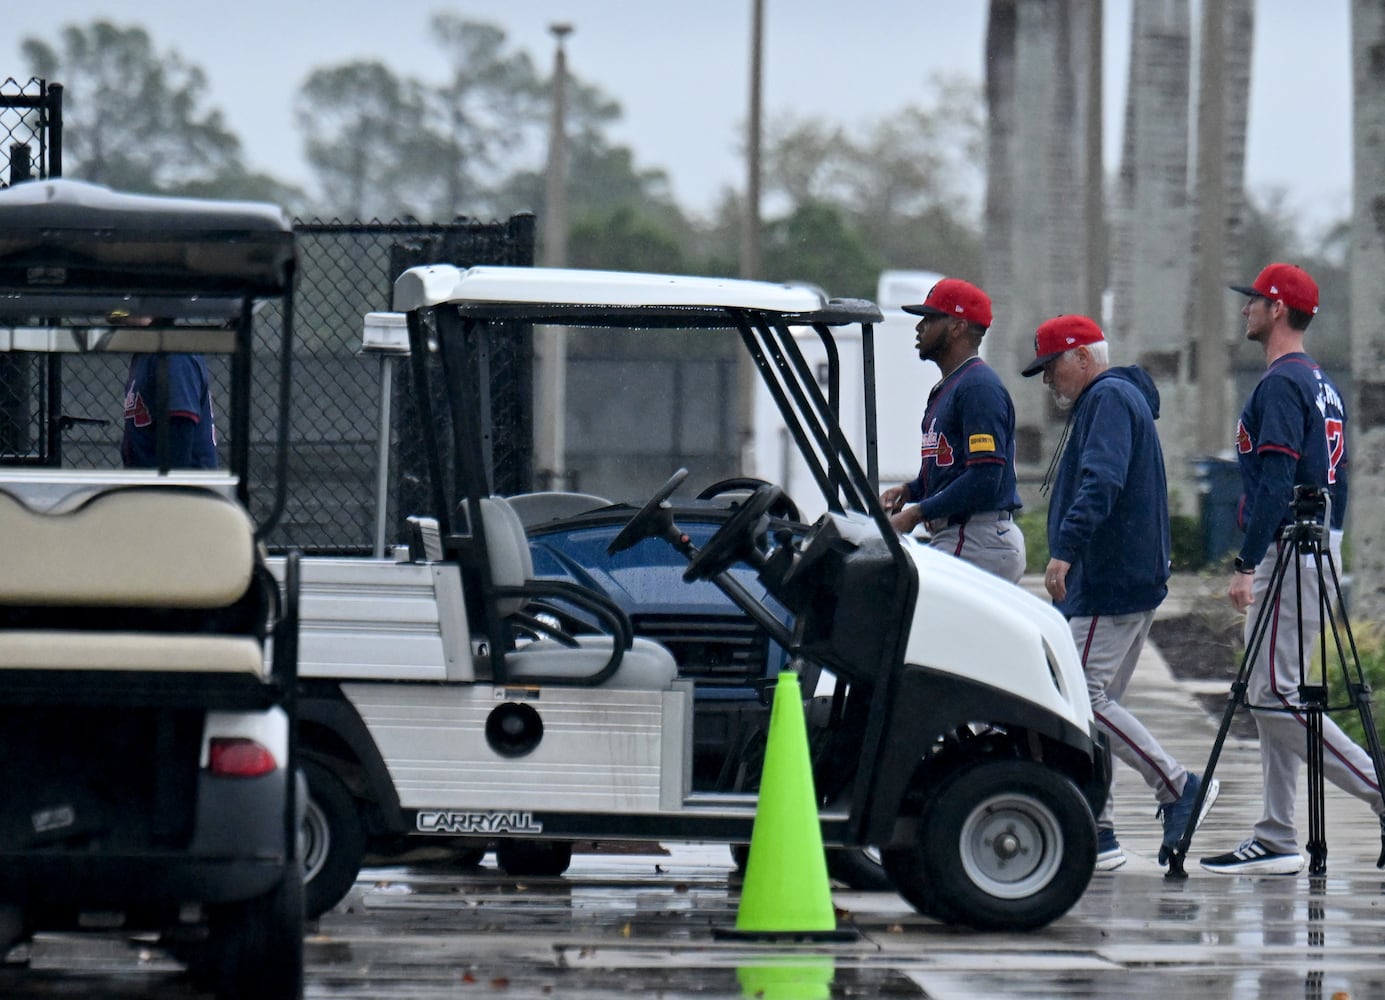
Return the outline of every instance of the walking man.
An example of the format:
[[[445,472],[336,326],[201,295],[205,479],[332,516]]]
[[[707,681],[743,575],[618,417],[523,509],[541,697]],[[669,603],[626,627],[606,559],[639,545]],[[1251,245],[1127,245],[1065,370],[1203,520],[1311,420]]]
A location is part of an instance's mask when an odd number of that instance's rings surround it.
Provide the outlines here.
[[[1251,286],[1231,286],[1244,296],[1245,337],[1264,348],[1267,367],[1241,414],[1236,433],[1236,449],[1242,477],[1241,522],[1245,532],[1227,594],[1235,609],[1248,613],[1244,632],[1248,644],[1283,544],[1282,530],[1292,523],[1294,486],[1316,486],[1330,497],[1329,548],[1338,565],[1347,498],[1348,455],[1342,397],[1330,379],[1303,349],[1305,331],[1318,309],[1318,286],[1307,272],[1292,264],[1274,263],[1264,268]],[[1297,553],[1297,567],[1288,564],[1269,626],[1247,678],[1246,701],[1259,732],[1264,794],[1263,812],[1250,837],[1228,853],[1200,859],[1204,869],[1225,874],[1297,875],[1305,863],[1296,843],[1295,804],[1299,767],[1307,749],[1307,723],[1301,707],[1299,649],[1314,650],[1322,628],[1319,575],[1312,553]],[[1322,719],[1323,777],[1366,802],[1378,816],[1385,808],[1370,756],[1325,715]]]
[[[1158,863],[1164,864],[1184,831],[1200,786],[1199,777],[1183,768],[1121,703],[1158,608],[1167,594],[1171,547],[1164,460],[1155,425],[1159,409],[1159,394],[1149,375],[1137,366],[1109,368],[1109,346],[1098,324],[1084,315],[1062,315],[1040,324],[1035,336],[1035,358],[1021,373],[1027,378],[1041,372],[1060,409],[1070,411],[1064,449],[1061,443],[1047,523],[1050,559],[1044,575],[1047,592],[1068,621],[1081,657],[1095,719],[1117,757],[1138,771],[1155,795],[1164,828]],[[1113,805],[1109,798],[1098,819],[1098,870],[1114,870],[1127,860],[1115,834]],[[1216,798],[1220,787],[1214,778],[1207,791],[1199,824]]]
[[[979,356],[980,344],[992,321],[991,301],[983,290],[960,279],[944,278],[934,285],[922,304],[903,306],[905,312],[919,316],[916,341],[920,360],[935,362],[943,376],[929,394],[922,422],[921,467],[913,481],[885,490],[879,499],[896,530],[908,534],[923,523],[930,535],[929,544],[1017,584],[1023,574],[1026,560],[1023,534],[1012,518],[1021,505],[1016,483],[1014,449],[1015,414],[1012,400],[997,374]]]

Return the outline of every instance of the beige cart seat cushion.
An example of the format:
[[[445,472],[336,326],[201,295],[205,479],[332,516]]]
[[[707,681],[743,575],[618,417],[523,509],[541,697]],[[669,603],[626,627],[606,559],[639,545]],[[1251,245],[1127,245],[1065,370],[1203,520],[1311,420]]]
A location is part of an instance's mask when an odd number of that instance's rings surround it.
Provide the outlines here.
[[[98,494],[76,508],[62,513],[37,513],[13,496],[0,490],[0,537],[3,541],[0,604],[126,607],[215,608],[231,605],[246,592],[252,576],[255,550],[253,527],[247,514],[237,505],[220,496],[199,490],[130,488]]]

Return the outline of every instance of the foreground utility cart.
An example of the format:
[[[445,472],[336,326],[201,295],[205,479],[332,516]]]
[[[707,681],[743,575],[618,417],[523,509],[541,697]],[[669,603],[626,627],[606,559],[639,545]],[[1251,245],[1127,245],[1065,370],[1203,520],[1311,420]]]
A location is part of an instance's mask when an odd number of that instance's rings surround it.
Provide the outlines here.
[[[354,875],[366,833],[385,829],[444,838],[500,838],[501,850],[549,851],[559,872],[574,838],[749,842],[756,795],[697,790],[692,784],[693,690],[662,645],[632,635],[627,617],[610,599],[570,582],[535,579],[522,520],[509,500],[491,495],[490,441],[483,418],[492,347],[531,324],[622,330],[736,331],[774,398],[830,509],[801,537],[787,530],[765,539],[766,513],[781,495],[774,485],[756,489],[700,548],[676,526],[667,503],[683,479],[680,469],[610,543],[616,575],[622,553],[656,538],[684,552],[687,579],[713,579],[789,653],[810,694],[827,678],[808,720],[824,840],[830,846],[877,848],[897,889],[918,909],[942,920],[982,928],[1041,927],[1066,912],[1087,886],[1096,859],[1094,813],[1104,801],[1108,763],[1096,740],[1079,660],[1062,617],[1026,592],[891,531],[867,476],[841,434],[833,406],[795,345],[793,328],[810,327],[831,348],[835,329],[853,325],[868,333],[880,314],[870,302],[830,300],[808,287],[660,275],[440,265],[410,269],[395,282],[395,308],[406,314],[413,382],[429,473],[429,509],[416,511],[408,561],[312,560],[306,565],[303,634],[303,749],[321,831],[321,871]],[[791,628],[763,607],[727,570],[748,562],[773,598],[793,615]],[[573,606],[604,623],[605,634],[567,634],[552,627]]]
[[[289,219],[275,206],[127,195],[72,180],[34,180],[0,192],[0,724],[0,953],[40,931],[156,932],[199,982],[227,998],[301,996],[303,905],[294,742],[296,559],[287,560],[281,589],[262,560],[260,538],[283,504],[281,484],[258,527],[250,516],[250,428],[253,309],[262,299],[278,300],[284,317],[279,376],[286,388],[295,250]],[[221,469],[173,468],[170,359],[192,352],[223,361],[231,392],[216,399],[226,461]],[[98,455],[67,440],[74,429],[119,422],[132,406],[153,435],[152,467],[123,468],[117,447]],[[152,399],[121,400],[133,359],[153,359]],[[280,436],[277,483],[282,484],[284,439]],[[287,427],[283,409],[264,415]]]

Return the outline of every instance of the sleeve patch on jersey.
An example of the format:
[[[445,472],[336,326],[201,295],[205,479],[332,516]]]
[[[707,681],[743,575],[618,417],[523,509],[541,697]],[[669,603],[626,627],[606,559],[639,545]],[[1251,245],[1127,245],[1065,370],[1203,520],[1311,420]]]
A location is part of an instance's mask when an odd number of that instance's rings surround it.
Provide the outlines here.
[[[989,434],[972,434],[968,439],[968,451],[973,453],[978,452],[992,452],[996,451],[996,445],[994,437]]]

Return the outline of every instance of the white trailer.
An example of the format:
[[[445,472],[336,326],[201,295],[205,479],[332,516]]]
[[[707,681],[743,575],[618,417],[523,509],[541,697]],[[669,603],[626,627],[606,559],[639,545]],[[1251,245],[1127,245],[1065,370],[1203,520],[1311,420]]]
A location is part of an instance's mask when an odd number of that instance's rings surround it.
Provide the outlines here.
[[[902,311],[902,305],[922,302],[933,284],[944,276],[932,271],[888,270],[881,273],[876,300],[884,319],[872,331],[873,376],[862,371],[866,361],[861,328],[834,331],[840,375],[839,423],[853,451],[864,459],[877,488],[911,480],[918,472],[921,416],[928,392],[940,377],[937,366],[919,361],[914,341],[917,318]],[[749,474],[780,485],[803,506],[802,514],[809,521],[826,510],[800,452],[791,439],[779,409],[761,381],[755,399],[753,449]],[[825,392],[829,383],[829,351],[813,329],[804,327],[795,329],[796,342]],[[875,419],[874,448],[868,441],[870,402],[867,396],[872,384]]]

